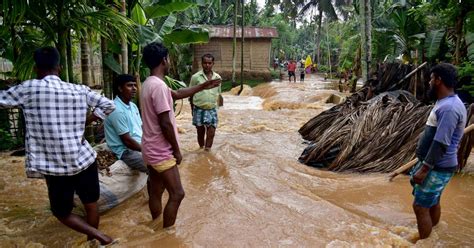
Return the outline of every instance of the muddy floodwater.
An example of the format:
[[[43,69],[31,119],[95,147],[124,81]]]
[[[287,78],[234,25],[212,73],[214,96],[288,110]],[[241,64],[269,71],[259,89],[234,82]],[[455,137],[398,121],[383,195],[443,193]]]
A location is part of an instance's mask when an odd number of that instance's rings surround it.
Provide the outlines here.
[[[328,96],[336,91],[331,90],[331,85],[314,76],[301,83],[275,82],[244,90],[242,96],[224,95],[225,106],[218,111],[220,120],[212,152],[199,151],[188,103],[184,101],[181,115],[177,117],[184,160],[179,167],[186,194],[179,212],[175,227],[168,230],[162,228],[162,218],[152,223],[147,204],[147,194],[143,190],[115,208],[103,214],[101,218],[100,229],[116,238],[120,238],[120,243],[115,247],[401,247],[414,246],[413,240],[417,238],[416,220],[411,208],[412,201],[411,190],[407,176],[401,176],[389,183],[385,174],[369,174],[335,173],[315,169],[299,163],[297,159],[306,146],[297,131],[309,119],[333,105],[324,103]],[[10,157],[7,153],[1,153],[0,161],[0,247],[88,247],[85,236],[65,228],[50,213],[45,183],[41,180],[27,179],[24,172],[24,157]],[[443,194],[441,222],[428,239],[415,244],[420,247],[468,247],[474,245],[474,177],[468,173],[456,175]]]

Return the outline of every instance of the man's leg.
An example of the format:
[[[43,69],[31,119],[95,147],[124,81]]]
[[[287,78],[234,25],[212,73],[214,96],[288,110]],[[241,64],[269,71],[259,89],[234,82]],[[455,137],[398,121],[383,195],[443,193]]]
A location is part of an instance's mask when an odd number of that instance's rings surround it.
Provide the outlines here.
[[[419,233],[420,239],[423,239],[428,238],[431,233],[433,225],[430,214],[430,209],[419,206],[415,204],[413,204],[413,208],[416,216],[418,229]]]
[[[86,222],[91,226],[97,229],[98,229],[100,217],[99,218],[97,203],[95,202],[93,203],[83,204],[86,212]],[[92,240],[93,238],[92,236],[88,236],[87,240]]]
[[[438,224],[440,219],[441,211],[440,203],[437,204],[429,209],[431,219],[433,228],[434,227]]]
[[[169,198],[164,210],[163,217],[163,228],[169,227],[174,225],[179,207],[181,202],[185,195],[185,193],[181,183],[180,178],[179,171],[177,166],[173,166],[173,167],[161,173],[160,173],[163,179],[164,185],[169,194]]]
[[[203,148],[205,144],[205,136],[206,130],[205,126],[196,126],[197,132],[197,137],[198,143],[201,149],[202,148]]]
[[[150,187],[148,188],[149,192],[149,207],[152,217],[153,220],[157,218],[161,215],[162,211],[162,196],[165,188],[164,188],[162,176],[154,169],[150,166],[148,166],[149,174],[149,183]]]
[[[213,144],[213,140],[215,135],[216,128],[213,126],[209,126],[207,127],[206,144],[205,149],[208,150],[210,150]]]
[[[97,210],[96,202],[99,197],[99,188],[97,167],[95,163],[84,171],[74,176],[45,176],[47,185],[51,208],[54,216],[62,223],[72,229],[87,235],[89,239],[93,238],[98,240],[104,245],[113,242],[112,238],[99,231],[95,226],[98,226],[99,222],[99,216]],[[75,188],[86,209],[87,214],[86,218],[87,222],[77,215],[71,213],[73,206],[73,200]]]
[[[103,245],[105,245],[110,243],[114,240],[112,238],[106,235],[90,225],[80,217],[74,214],[69,214],[69,215],[62,217],[64,216],[59,216],[55,215],[56,218],[62,223],[72,229],[81,233],[85,234],[89,237],[99,240],[99,242]]]

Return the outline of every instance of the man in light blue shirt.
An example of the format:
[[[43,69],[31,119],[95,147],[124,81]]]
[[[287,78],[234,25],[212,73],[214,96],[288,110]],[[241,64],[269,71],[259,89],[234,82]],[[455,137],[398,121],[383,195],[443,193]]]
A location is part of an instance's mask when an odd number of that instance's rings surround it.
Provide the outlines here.
[[[125,75],[119,75],[114,82],[113,90],[116,97],[114,101],[117,109],[105,119],[105,136],[107,144],[117,158],[123,160],[130,168],[139,170],[143,172],[147,172],[147,169],[144,163],[141,152],[142,122],[138,108],[131,100],[135,97],[137,90],[136,80],[133,76],[124,74]]]

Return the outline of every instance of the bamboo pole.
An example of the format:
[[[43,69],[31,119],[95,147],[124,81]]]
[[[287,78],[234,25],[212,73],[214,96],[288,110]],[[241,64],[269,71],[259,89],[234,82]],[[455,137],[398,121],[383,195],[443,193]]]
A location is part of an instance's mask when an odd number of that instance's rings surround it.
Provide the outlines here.
[[[392,173],[389,176],[389,181],[393,181],[394,178],[400,174],[414,166],[418,160],[419,159],[414,159],[400,167]],[[464,134],[467,134],[474,130],[474,124],[472,124],[470,125],[464,129]]]

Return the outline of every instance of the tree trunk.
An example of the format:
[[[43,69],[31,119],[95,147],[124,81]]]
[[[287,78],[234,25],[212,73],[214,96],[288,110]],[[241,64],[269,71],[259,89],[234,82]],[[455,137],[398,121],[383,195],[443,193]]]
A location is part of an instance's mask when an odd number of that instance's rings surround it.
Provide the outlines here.
[[[232,54],[232,83],[231,81],[232,87],[234,87],[236,86],[235,70],[236,72],[236,40],[237,20],[238,10],[239,0],[235,0],[234,7],[234,11],[233,30],[233,35]]]
[[[122,39],[121,50],[121,56],[122,70],[124,74],[127,74],[128,72],[128,43],[126,38],[125,37]],[[122,15],[126,16],[126,0],[121,0],[121,11]]]
[[[331,55],[329,39],[329,25],[327,22],[326,27],[326,36],[327,40],[326,38],[328,49],[328,58],[329,74],[329,78],[332,78],[332,70],[331,59]]]
[[[91,80],[91,84],[92,86],[97,85],[96,72],[96,67],[94,49],[94,42],[92,38],[93,37],[90,37],[89,42],[89,50],[90,64]],[[94,38],[96,42],[96,37],[94,37]]]
[[[366,83],[370,77],[369,72],[370,74],[371,54],[371,9],[370,0],[360,0],[360,7],[361,29],[361,42],[362,46],[361,53],[361,65],[362,73],[361,75],[364,83]]]
[[[59,1],[57,13],[57,21],[58,19],[57,26],[57,32],[58,36],[57,47],[58,50],[60,55],[61,75],[62,80],[69,82],[67,59],[66,44],[68,31],[65,27],[64,22],[65,14],[63,1]]]
[[[241,5],[241,66],[240,85],[240,89],[238,93],[239,96],[242,91],[243,89],[244,65],[244,19],[245,0],[242,0]]]
[[[80,42],[81,52],[81,66],[82,84],[89,86],[91,86],[91,72],[90,67],[91,69],[90,56],[90,51],[89,44],[87,38],[86,39],[87,35],[86,33],[86,37],[82,38]]]
[[[459,14],[456,18],[455,28],[456,38],[455,49],[454,60],[453,64],[458,65],[461,61],[461,50],[463,34],[463,26],[465,18],[467,14],[467,11],[465,7],[461,6],[459,7],[461,10]]]
[[[112,90],[112,84],[113,76],[111,69],[110,69],[105,65],[104,61],[105,59],[108,55],[108,49],[107,40],[103,37],[101,37],[101,50],[102,64],[103,88],[105,96],[109,98],[110,99],[112,99],[113,95]]]
[[[78,83],[74,81],[74,71],[72,53],[72,44],[71,31],[70,29],[67,33],[67,44],[66,42],[67,50],[67,64],[69,79],[70,79],[69,82],[76,83]]]
[[[318,67],[320,64],[320,40],[321,34],[322,16],[322,10],[320,6],[319,12],[318,23],[317,29],[318,28],[316,40],[316,44],[317,52],[316,60]]]

